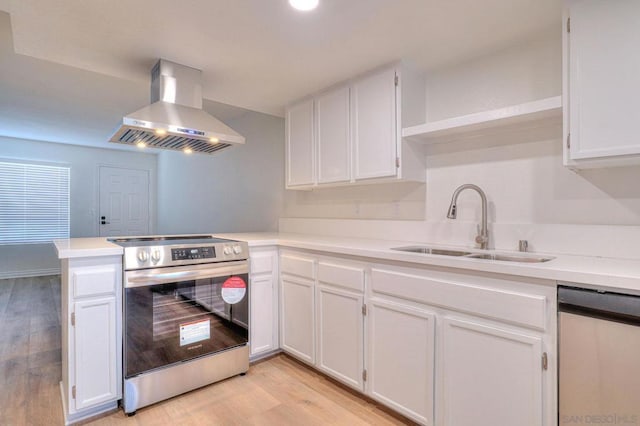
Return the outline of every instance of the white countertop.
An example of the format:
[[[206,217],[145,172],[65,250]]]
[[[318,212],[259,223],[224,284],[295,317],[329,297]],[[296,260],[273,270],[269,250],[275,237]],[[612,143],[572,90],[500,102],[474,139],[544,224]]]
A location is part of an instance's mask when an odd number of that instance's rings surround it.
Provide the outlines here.
[[[53,241],[59,259],[89,257],[115,255],[123,255],[123,248],[115,244],[108,242],[106,238],[102,237],[97,237],[95,238],[82,238],[58,239]]]
[[[640,293],[640,260],[631,260],[584,256],[556,255],[552,253],[534,253],[538,255],[553,256],[553,260],[541,263],[526,263],[510,262],[402,252],[390,248],[414,245],[422,245],[469,250],[469,247],[446,246],[417,242],[328,237],[300,234],[268,233],[227,233],[214,235],[220,238],[234,239],[248,242],[249,247],[278,246],[369,258],[382,261],[386,260],[469,270],[559,281],[573,282],[592,286],[636,292]],[[109,242],[104,238],[74,238],[54,241],[59,258],[70,258],[115,255],[122,255],[123,248]]]
[[[551,253],[529,253],[533,255],[550,256],[555,257],[551,261],[539,263],[529,263],[509,262],[436,255],[429,255],[391,250],[392,247],[402,247],[418,245],[478,251],[470,247],[446,246],[421,242],[393,241],[328,237],[299,234],[257,233],[230,233],[228,234],[216,234],[217,237],[247,241],[250,247],[277,245],[284,247],[323,251],[339,254],[358,256],[382,260],[388,260],[462,269],[535,278],[578,283],[596,287],[604,287],[609,289],[628,290],[640,293],[640,260],[632,260],[585,256],[559,255]],[[495,253],[509,253],[504,251],[495,251]]]

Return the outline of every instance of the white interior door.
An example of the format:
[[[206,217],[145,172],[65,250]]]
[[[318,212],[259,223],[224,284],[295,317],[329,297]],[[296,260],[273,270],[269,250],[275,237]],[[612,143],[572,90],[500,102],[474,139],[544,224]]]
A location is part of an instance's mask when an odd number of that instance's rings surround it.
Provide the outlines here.
[[[99,236],[148,235],[150,230],[149,209],[149,172],[145,170],[138,170],[101,166],[100,170],[99,207]]]

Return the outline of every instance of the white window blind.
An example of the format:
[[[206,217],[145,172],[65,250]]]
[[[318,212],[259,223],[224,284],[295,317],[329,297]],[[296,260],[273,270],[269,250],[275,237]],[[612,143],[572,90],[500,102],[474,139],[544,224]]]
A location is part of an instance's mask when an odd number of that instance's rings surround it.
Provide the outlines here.
[[[61,167],[9,162],[0,162],[0,244],[13,244],[49,242],[54,238],[69,238],[69,181],[70,169],[66,167]]]

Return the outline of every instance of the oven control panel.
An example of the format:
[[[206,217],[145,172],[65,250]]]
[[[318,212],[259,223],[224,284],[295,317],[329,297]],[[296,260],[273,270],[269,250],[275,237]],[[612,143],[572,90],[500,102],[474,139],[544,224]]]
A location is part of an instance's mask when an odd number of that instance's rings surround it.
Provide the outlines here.
[[[215,247],[210,246],[208,247],[199,247],[181,248],[177,248],[171,249],[171,255],[173,261],[183,260],[202,259],[215,258]]]
[[[130,270],[209,263],[239,261],[247,260],[249,253],[248,245],[246,242],[218,239],[210,243],[198,241],[199,244],[162,244],[163,240],[154,240],[149,244],[142,246],[124,246],[123,264],[126,270]]]

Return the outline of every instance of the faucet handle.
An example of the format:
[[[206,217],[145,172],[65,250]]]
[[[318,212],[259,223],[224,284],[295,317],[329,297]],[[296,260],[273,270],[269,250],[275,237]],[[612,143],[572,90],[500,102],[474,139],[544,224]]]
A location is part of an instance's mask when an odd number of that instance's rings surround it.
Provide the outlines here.
[[[482,230],[480,225],[477,225],[477,235],[475,238],[475,242],[480,245],[482,249],[487,249],[488,247],[488,243],[489,239],[488,230],[483,234]]]
[[[488,241],[488,237],[480,234],[478,234],[475,239],[475,242],[478,244],[482,245],[487,243]]]
[[[482,234],[481,227],[482,226],[478,225],[476,227],[477,231],[477,235],[475,239],[476,243],[481,244],[486,243],[488,240],[488,235],[486,235]]]
[[[527,252],[528,250],[528,241],[526,240],[519,240],[519,251],[522,252]]]

